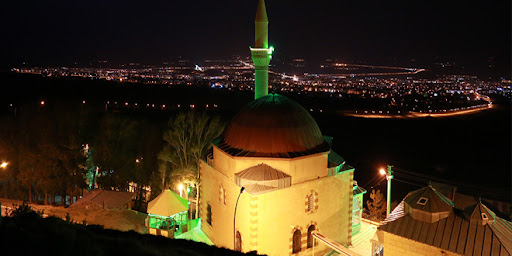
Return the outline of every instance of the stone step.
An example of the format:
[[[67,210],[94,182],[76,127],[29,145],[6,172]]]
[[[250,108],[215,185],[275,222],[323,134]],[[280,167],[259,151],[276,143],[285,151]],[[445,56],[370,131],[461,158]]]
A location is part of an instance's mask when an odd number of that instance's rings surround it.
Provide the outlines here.
[[[365,241],[367,241],[372,238],[375,233],[377,228],[372,226],[372,227],[369,228],[363,231],[356,235],[355,239],[352,240],[352,246],[350,247],[354,247]]]

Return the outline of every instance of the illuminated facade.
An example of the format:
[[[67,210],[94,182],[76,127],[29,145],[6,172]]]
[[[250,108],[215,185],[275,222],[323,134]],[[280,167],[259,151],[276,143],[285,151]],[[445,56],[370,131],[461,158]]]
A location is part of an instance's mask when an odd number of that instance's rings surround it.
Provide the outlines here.
[[[201,225],[203,231],[215,245],[245,252],[256,251],[261,254],[274,255],[309,255],[315,253],[328,252],[329,248],[322,244],[313,242],[312,232],[316,231],[344,245],[350,245],[353,232],[354,212],[358,215],[356,221],[360,219],[360,211],[353,211],[354,196],[361,194],[354,189],[353,175],[355,170],[344,162],[343,158],[331,150],[332,138],[323,136],[315,120],[302,106],[286,97],[275,94],[267,95],[268,87],[268,63],[271,51],[268,47],[266,14],[264,1],[260,0],[256,17],[256,49],[251,49],[255,66],[255,100],[251,102],[234,117],[222,136],[213,143],[213,149],[200,164],[200,193]],[[261,75],[255,55],[261,51],[266,48],[266,75]]]
[[[271,93],[250,103],[235,116],[222,137],[214,142],[213,150],[201,164],[201,214],[203,231],[217,246],[240,249],[245,252],[254,250],[259,253],[271,255],[285,255],[297,253],[311,254],[313,250],[312,231],[316,231],[344,245],[349,245],[352,237],[354,187],[353,176],[354,169],[346,164],[344,160],[330,149],[329,138],[324,138],[314,120],[305,109],[295,102],[283,96]],[[242,187],[246,188],[238,201],[235,225],[234,220],[235,206]],[[323,244],[316,244],[315,252],[329,250]]]

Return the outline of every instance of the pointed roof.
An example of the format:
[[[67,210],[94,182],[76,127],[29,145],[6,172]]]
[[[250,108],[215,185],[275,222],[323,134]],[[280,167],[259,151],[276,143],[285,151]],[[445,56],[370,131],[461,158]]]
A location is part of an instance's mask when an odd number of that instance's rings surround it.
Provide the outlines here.
[[[242,178],[247,180],[258,181],[262,181],[277,180],[291,177],[291,176],[268,165],[261,162],[260,164],[250,167],[239,172],[235,174],[237,177]]]
[[[277,187],[268,186],[255,183],[250,185],[245,189],[246,192],[252,195],[257,195],[261,194],[275,190],[277,190]]]
[[[169,189],[165,189],[161,194],[151,201],[148,204],[147,212],[151,214],[159,215],[164,216],[171,216],[177,213],[185,211],[188,209],[188,200],[181,197]]]
[[[257,11],[256,13],[255,22],[268,22],[267,14],[264,0],[259,0]]]
[[[246,187],[246,191],[250,194],[255,195],[265,193],[276,190],[286,188],[291,186],[291,176],[264,163],[260,163],[260,164],[247,168],[235,174],[235,184],[241,187]]]
[[[488,208],[487,208],[481,201],[476,204],[472,206],[466,208],[465,211],[471,223],[477,223],[483,225],[489,224],[492,225],[496,217],[495,213]]]
[[[413,191],[408,194],[404,200],[404,208],[405,212],[410,213],[413,218],[427,222],[434,222],[447,217],[453,209],[453,204],[448,198],[437,191],[431,186],[427,186],[427,187]]]
[[[407,197],[406,197],[379,226],[375,238],[385,245],[385,241],[383,235],[380,231],[386,232],[455,253],[462,255],[480,256],[485,255],[501,255],[508,256],[512,255],[512,222],[506,220],[499,217],[481,202],[475,205],[462,210],[454,208],[450,211],[448,216],[437,221],[432,222],[417,218],[405,210]],[[415,195],[421,191],[425,192],[425,188],[411,192],[408,197],[412,194]],[[434,206],[428,209],[439,209]],[[482,217],[482,212],[486,215]],[[486,221],[484,217],[488,217]]]

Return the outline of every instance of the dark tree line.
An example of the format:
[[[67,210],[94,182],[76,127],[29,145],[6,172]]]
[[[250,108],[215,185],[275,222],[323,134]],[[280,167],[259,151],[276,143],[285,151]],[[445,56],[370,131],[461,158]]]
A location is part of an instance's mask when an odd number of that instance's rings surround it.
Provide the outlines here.
[[[23,105],[13,114],[0,116],[0,161],[7,161],[10,165],[0,170],[0,196],[13,199],[35,201],[46,204],[55,203],[55,198],[78,197],[85,190],[96,188],[111,190],[126,191],[130,184],[134,185],[139,199],[145,200],[142,187],[152,187],[154,197],[174,180],[196,175],[198,159],[210,146],[211,141],[221,133],[224,125],[218,117],[212,118],[203,113],[182,113],[171,117],[167,128],[163,119],[141,113],[108,112],[83,104],[60,101],[50,104]]]
[[[57,103],[51,106],[45,105],[25,105],[17,111],[16,115],[4,117],[1,124],[0,154],[9,164],[0,175],[0,179],[3,196],[10,198],[21,199],[31,201],[43,198],[45,204],[53,201],[55,194],[64,197],[68,195],[77,195],[84,186],[82,175],[84,170],[83,164],[85,160],[82,148],[88,136],[86,129],[87,125],[86,120],[88,115],[83,108],[63,103]]]

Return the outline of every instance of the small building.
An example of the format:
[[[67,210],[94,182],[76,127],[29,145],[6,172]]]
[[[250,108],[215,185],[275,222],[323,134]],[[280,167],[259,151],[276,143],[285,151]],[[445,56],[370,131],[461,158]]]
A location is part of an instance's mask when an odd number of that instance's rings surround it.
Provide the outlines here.
[[[166,189],[157,197],[148,203],[148,216],[145,224],[148,229],[148,233],[155,235],[161,235],[167,237],[172,238],[176,235],[186,232],[188,230],[187,226],[188,220],[187,215],[189,207],[189,201],[181,197],[169,189]]]
[[[111,190],[94,189],[75,202],[69,207],[82,207],[86,209],[94,208],[111,209],[131,209],[135,195],[136,194],[131,192],[109,191]]]
[[[389,256],[398,255],[457,255],[508,256],[512,255],[512,223],[499,217],[481,202],[463,209],[457,209],[449,199],[430,186],[409,193],[378,228],[376,234],[372,240],[372,256],[383,255]]]

